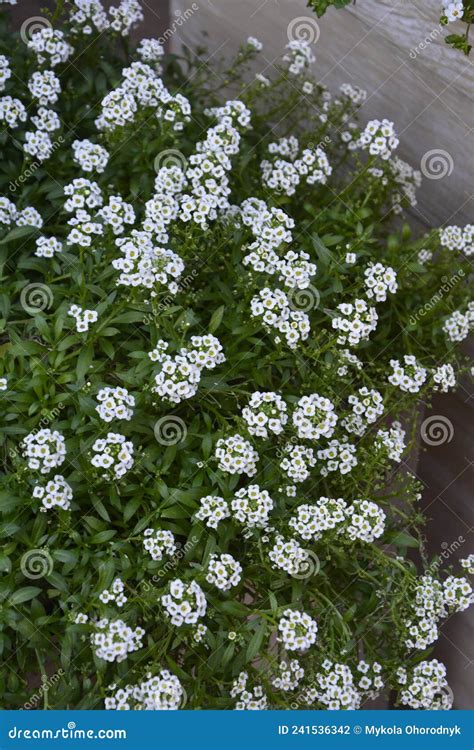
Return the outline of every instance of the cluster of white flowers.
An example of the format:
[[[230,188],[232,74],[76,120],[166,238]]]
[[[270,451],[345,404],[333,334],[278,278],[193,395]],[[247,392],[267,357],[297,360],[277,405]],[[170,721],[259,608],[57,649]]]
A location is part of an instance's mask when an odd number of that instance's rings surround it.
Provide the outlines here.
[[[297,431],[298,437],[318,441],[322,436],[328,438],[332,436],[337,422],[338,417],[334,410],[334,404],[328,399],[316,393],[308,395],[299,399],[297,406],[293,413],[292,418],[293,424]]]
[[[393,371],[388,380],[393,386],[398,386],[403,392],[418,393],[425,382],[427,378],[427,370],[418,363],[414,355],[404,355],[402,365],[399,360],[393,359],[389,361]]]
[[[73,34],[83,34],[89,36],[96,32],[102,32],[109,28],[109,20],[102,4],[101,0],[74,0],[74,6],[71,10],[69,21],[71,25],[71,30]]]
[[[283,616],[279,619],[278,626],[279,635],[278,640],[282,642],[285,649],[289,650],[304,651],[308,650],[316,641],[317,637],[317,623],[306,613],[288,609],[283,612]]]
[[[392,207],[395,213],[399,214],[402,210],[402,203],[403,199],[407,200],[410,206],[415,207],[417,204],[416,190],[421,186],[422,179],[421,172],[415,169],[408,163],[396,156],[388,161],[394,180],[400,187],[400,191],[392,194]]]
[[[377,326],[378,316],[375,308],[369,306],[365,300],[357,299],[352,303],[341,303],[337,306],[337,310],[341,313],[343,317],[337,316],[332,319],[332,327],[340,332],[336,342],[341,345],[349,344],[353,346],[357,345],[361,341],[369,338],[370,333],[374,331]]]
[[[286,45],[287,53],[282,57],[283,61],[288,63],[288,72],[296,76],[304,72],[307,67],[315,61],[315,57],[309,42],[303,39],[295,39],[297,40],[292,40]]]
[[[95,121],[96,127],[100,130],[110,133],[121,127],[131,124],[135,121],[136,115],[148,110],[148,117],[150,108],[163,126],[168,125],[172,131],[179,132],[190,119],[191,108],[188,100],[180,93],[172,96],[155,70],[146,63],[137,61],[122,70],[122,79],[120,85],[105,96],[101,103],[101,113]]]
[[[252,690],[248,689],[248,672],[241,672],[236,680],[234,680],[230,693],[231,698],[239,698],[235,705],[235,710],[267,710],[267,698],[261,685],[254,686]]]
[[[340,85],[340,92],[346,97],[354,104],[357,105],[362,104],[366,100],[367,96],[367,91],[363,89],[358,86],[354,86],[349,83],[344,83]]]
[[[272,156],[271,160],[266,159],[261,162],[262,180],[264,185],[270,189],[288,196],[293,195],[304,177],[306,184],[325,184],[332,171],[326,154],[322,148],[318,146],[314,148],[304,148],[300,154],[298,141],[293,135],[288,138],[282,138],[268,146],[268,152]]]
[[[467,558],[461,559],[459,562],[461,566],[462,567],[466,570],[467,570],[470,575],[474,575],[474,554],[470,554]]]
[[[103,618],[95,623],[96,632],[91,635],[91,644],[95,649],[95,654],[98,658],[103,659],[109,662],[121,662],[126,659],[129,653],[136,651],[143,647],[142,639],[145,634],[144,628],[138,627],[132,630],[122,619],[111,620],[107,618]]]
[[[7,390],[8,385],[8,381],[6,377],[0,377],[0,391],[4,391]]]
[[[266,287],[251,299],[251,312],[253,317],[262,317],[263,324],[266,330],[275,329],[283,334],[289,347],[295,349],[299,341],[305,340],[309,337],[310,326],[309,319],[306,313],[300,310],[291,310],[290,301],[285,293],[279,289],[272,290]],[[275,335],[275,342],[280,343],[280,337]]]
[[[53,479],[50,479],[44,487],[40,485],[36,485],[33,490],[33,497],[41,499],[43,508],[47,511],[53,507],[59,507],[65,510],[69,510],[71,501],[73,497],[73,493],[71,488],[62,475],[55,475]]]
[[[158,561],[162,560],[163,556],[166,555],[170,556],[174,555],[177,549],[175,542],[175,538],[172,532],[168,530],[158,529],[153,529],[149,528],[144,531],[143,548],[149,553],[153,560]]]
[[[169,583],[169,593],[162,595],[160,598],[161,603],[165,610],[166,615],[170,618],[171,623],[179,627],[185,625],[194,625],[206,614],[207,606],[207,602],[204,594],[201,588],[197,582],[193,581],[186,583],[180,579],[175,579]]]
[[[178,678],[168,670],[162,668],[157,675],[147,672],[145,680],[135,685],[127,685],[119,690],[115,684],[109,686],[109,691],[116,691],[110,696],[105,698],[104,705],[106,710],[178,710],[185,700],[185,693]]]
[[[64,438],[57,430],[52,430],[49,428],[44,428],[35,432],[29,433],[22,441],[22,453],[24,457],[28,459],[28,465],[30,469],[39,470],[41,474],[46,474],[52,469],[61,466],[66,457],[66,446]]]
[[[474,302],[470,302],[465,313],[456,310],[443,322],[443,330],[452,342],[461,342],[467,337],[474,326]]]
[[[444,664],[435,659],[423,661],[416,665],[411,673],[404,667],[400,667],[397,671],[398,684],[404,686],[400,693],[399,699],[402,704],[413,709],[432,710],[451,710],[453,701],[453,695],[446,679],[446,669]]]
[[[374,445],[377,450],[383,450],[387,452],[387,456],[393,461],[400,462],[404,450],[406,446],[405,440],[406,432],[402,427],[401,422],[395,421],[388,430],[380,429],[377,433],[375,438]]]
[[[70,196],[66,201],[64,205],[64,209],[69,212],[73,212],[82,209],[99,207],[103,205],[103,198],[101,190],[98,184],[85,178],[76,178],[70,183],[64,186],[63,190],[64,194]]]
[[[6,83],[12,74],[9,64],[9,61],[7,57],[3,55],[0,55],[0,91],[3,91],[5,89]]]
[[[375,298],[376,302],[384,302],[387,298],[387,292],[396,293],[398,288],[397,281],[397,275],[393,268],[389,267],[385,267],[382,263],[370,263],[364,272],[365,280],[366,294],[369,299]]]
[[[419,252],[417,258],[418,262],[423,265],[427,263],[432,260],[433,256],[433,252],[432,251],[425,248],[422,248]]]
[[[95,441],[92,448],[95,454],[91,459],[91,464],[95,467],[100,468],[105,470],[102,476],[108,479],[120,479],[125,473],[131,469],[134,463],[134,450],[132,441],[127,441],[125,436],[118,433],[108,432],[105,438],[100,438]]]
[[[40,129],[36,131],[30,131],[25,133],[25,142],[23,145],[23,151],[30,156],[35,157],[41,162],[49,159],[54,150],[54,145],[48,133]]]
[[[31,37],[27,43],[28,48],[32,50],[36,55],[39,65],[47,64],[52,68],[62,63],[66,62],[74,51],[73,47],[65,41],[64,32],[48,27],[44,27],[33,32]]]
[[[116,243],[124,257],[112,260],[113,267],[121,272],[117,281],[118,285],[147,288],[151,290],[151,297],[155,297],[157,292],[165,288],[172,294],[176,294],[178,290],[178,281],[184,269],[184,264],[181,258],[170,249],[156,246],[151,233],[142,231],[133,230],[130,237],[116,239]]]
[[[456,386],[456,378],[453,366],[450,364],[444,364],[436,368],[433,372],[432,376],[435,383],[434,390],[445,393]]]
[[[136,52],[143,62],[149,63],[158,62],[161,60],[165,53],[164,47],[161,44],[158,39],[152,38],[142,38],[139,43]],[[160,72],[159,68],[156,72]]]
[[[108,163],[110,155],[108,151],[101,145],[93,143],[86,138],[85,140],[76,140],[72,142],[73,158],[83,171],[88,172],[92,172],[103,173]]]
[[[46,133],[57,131],[61,126],[61,122],[56,112],[45,107],[39,107],[36,115],[31,116],[31,121],[34,123],[38,130],[48,132]]]
[[[238,490],[231,502],[232,515],[238,521],[249,528],[263,528],[267,525],[268,517],[274,506],[274,503],[267,490],[261,488],[255,484]]]
[[[247,38],[247,45],[251,47],[256,51],[260,51],[264,48],[262,44],[257,38],[251,36]]]
[[[364,386],[358,390],[358,395],[354,394],[349,395],[347,400],[352,407],[352,414],[344,418],[341,423],[348,432],[361,436],[365,433],[369,424],[373,424],[384,412],[383,399],[380,393],[374,389],[369,389]]]
[[[296,515],[290,518],[289,524],[303,539],[315,541],[319,540],[326,531],[335,529],[339,534],[346,519],[347,503],[341,498],[334,499],[325,497],[321,497],[313,504],[303,504],[296,509]]]
[[[28,87],[32,96],[37,99],[40,105],[46,106],[57,102],[61,87],[59,79],[53,71],[45,70],[47,71],[35,71],[28,81]]]
[[[110,226],[115,235],[122,234],[125,228],[124,224],[133,224],[135,221],[135,213],[131,204],[124,201],[120,195],[114,195],[109,198],[108,203],[98,210],[97,215],[103,222],[106,226]]]
[[[72,245],[77,244],[83,247],[90,247],[92,243],[93,235],[102,235],[104,232],[104,227],[102,223],[93,220],[92,216],[86,210],[79,209],[74,216],[68,220],[68,224],[73,227],[67,237],[67,242]]]
[[[280,467],[293,482],[304,482],[310,475],[310,469],[316,465],[316,459],[312,448],[308,448],[302,445],[296,445],[289,443],[284,448],[284,453],[289,454],[284,456],[280,463]]]
[[[43,257],[52,258],[56,254],[61,253],[63,249],[63,245],[59,240],[54,237],[49,237],[41,236],[36,241],[36,246],[35,255],[38,257]]]
[[[449,23],[460,20],[463,16],[464,12],[463,0],[443,0],[443,15],[447,22]]]
[[[346,513],[349,522],[345,526],[344,531],[352,541],[359,540],[367,543],[371,543],[383,534],[385,529],[385,525],[386,515],[382,508],[372,501],[366,500],[356,500],[347,508]]]
[[[361,660],[353,672],[349,666],[341,663],[333,663],[327,658],[322,664],[315,678],[316,686],[309,687],[305,692],[306,700],[310,703],[319,703],[327,710],[358,710],[364,701],[370,698],[376,697],[377,693],[383,688],[383,681],[381,674],[382,666],[377,661],[370,664]]]
[[[273,678],[272,683],[275,688],[286,692],[291,691],[296,689],[301,681],[304,677],[305,672],[299,661],[296,658],[288,662],[283,661],[279,664],[277,677]]]
[[[124,387],[105,387],[98,392],[97,399],[100,403],[96,406],[96,410],[100,417],[106,422],[110,422],[114,419],[119,419],[130,420],[133,415],[133,408],[135,405],[135,399]]]
[[[356,450],[355,446],[351,444],[345,438],[341,441],[334,439],[329,442],[327,447],[317,451],[317,458],[326,463],[320,469],[321,476],[327,476],[329,472],[338,471],[342,474],[349,473],[357,465]]]
[[[440,230],[440,242],[442,246],[447,248],[450,250],[457,250],[464,253],[468,257],[474,253],[474,224],[467,224],[464,228],[454,225],[448,226]]]
[[[414,600],[410,607],[409,613],[404,622],[407,633],[405,642],[408,647],[423,650],[436,641],[439,637],[438,622],[452,613],[462,611],[469,607],[474,600],[472,588],[466,578],[450,576],[442,583],[437,580],[430,575],[425,575],[420,578],[414,590]]]
[[[341,363],[337,370],[337,374],[341,377],[343,377],[349,373],[351,366],[357,370],[361,370],[363,368],[363,364],[359,358],[348,350],[344,349],[339,351],[338,358]]]
[[[17,127],[20,122],[25,122],[27,119],[27,112],[25,107],[21,101],[8,95],[0,98],[0,122],[4,122],[9,126],[13,128]]]
[[[282,433],[288,420],[286,404],[278,393],[271,392],[257,392],[253,393],[248,404],[242,411],[242,416],[246,423],[249,434],[267,439],[270,432],[274,435],[278,435]]]
[[[121,0],[118,6],[110,6],[109,13],[112,18],[110,24],[110,28],[114,31],[118,32],[121,36],[128,36],[132,28],[144,20],[144,15],[140,3],[136,0]]]
[[[98,321],[98,314],[95,310],[84,309],[79,306],[74,304],[68,309],[68,315],[74,317],[76,325],[76,330],[79,332],[85,332],[89,330],[89,325]]]
[[[283,570],[292,576],[297,576],[308,569],[310,560],[310,556],[308,551],[301,547],[298,541],[292,538],[286,539],[281,536],[277,536],[274,544],[268,555],[272,563],[272,567]]]
[[[395,131],[393,122],[386,119],[380,120],[375,119],[368,122],[365,128],[360,135],[357,144],[358,147],[369,151],[370,156],[380,155],[382,159],[386,160],[390,158],[393,151],[397,148],[399,141]]]
[[[219,523],[226,518],[230,517],[230,511],[228,503],[221,497],[209,495],[201,498],[200,501],[200,507],[194,517],[199,520],[205,521],[207,527],[216,529]]]
[[[223,591],[228,591],[239,584],[242,576],[242,566],[231,554],[225,553],[220,555],[213,554],[210,559],[206,579],[207,581]]]
[[[253,447],[251,443],[240,435],[236,434],[227,438],[220,438],[217,442],[215,452],[215,456],[218,461],[218,468],[223,471],[232,474],[245,474],[250,477],[256,473],[259,456],[257,452]]]
[[[168,347],[168,343],[162,340],[157,342],[157,346],[149,354],[150,360],[161,363],[161,370],[155,377],[155,384],[152,389],[163,399],[175,403],[179,403],[194,396],[197,392],[204,369],[212,369],[226,360],[221,345],[217,338],[210,334],[202,336],[193,336],[188,346],[179,350],[178,354],[173,357],[165,353]]]
[[[284,243],[288,245],[292,240],[291,230],[295,225],[294,220],[290,217],[280,208],[270,207],[263,201],[257,198],[247,198],[241,205],[239,215],[242,223],[250,229],[255,241],[248,247],[249,253],[245,256],[243,261],[245,265],[250,265],[254,270],[259,272],[274,273],[278,262],[278,256],[275,251]]]
[[[126,603],[128,599],[124,593],[124,583],[120,578],[116,578],[113,582],[110,590],[105,589],[100,593],[99,597],[100,601],[107,605],[110,602],[114,602],[116,606],[120,608]]]

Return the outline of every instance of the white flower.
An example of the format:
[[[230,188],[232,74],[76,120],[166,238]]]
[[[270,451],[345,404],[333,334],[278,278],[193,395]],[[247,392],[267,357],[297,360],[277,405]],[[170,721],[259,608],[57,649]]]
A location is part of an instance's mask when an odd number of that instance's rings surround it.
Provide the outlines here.
[[[86,332],[89,328],[90,324],[97,322],[98,318],[98,314],[95,310],[84,309],[74,304],[68,309],[68,315],[74,317],[76,322],[76,330],[79,332]]]
[[[73,158],[76,163],[86,172],[92,172],[103,173],[108,163],[110,156],[109,152],[99,144],[95,144],[86,139],[81,141],[77,140],[73,141],[72,148],[74,153]]]
[[[132,468],[134,461],[133,454],[134,452],[133,443],[126,440],[125,436],[117,433],[108,432],[105,438],[100,438],[94,442],[91,450],[95,452],[91,459],[91,464],[95,467],[104,470],[102,474],[103,478],[118,480],[128,471]]]
[[[161,603],[165,610],[165,614],[170,618],[170,622],[174,625],[180,627],[184,625],[195,625],[200,618],[204,617],[207,607],[207,602],[204,593],[195,580],[187,583],[179,579],[175,579],[169,583],[168,593],[160,597]]]
[[[215,456],[218,460],[218,468],[223,471],[232,474],[246,474],[250,477],[256,473],[259,456],[249,441],[245,440],[241,435],[237,434],[225,439],[222,438],[217,441],[215,452]]]
[[[378,316],[375,308],[368,306],[365,300],[357,299],[352,303],[342,303],[337,306],[337,310],[343,315],[332,319],[332,327],[340,332],[336,343],[343,345],[347,343],[354,346],[358,344],[363,340],[368,339],[371,332],[375,330],[377,326]]]
[[[318,628],[316,622],[306,613],[288,609],[283,612],[283,616],[279,619],[278,628],[279,633],[278,640],[281,641],[285,649],[289,650],[306,651],[316,642]]]
[[[56,254],[61,253],[63,249],[63,245],[60,241],[53,237],[46,237],[42,236],[44,237],[39,237],[36,241],[36,248],[35,255],[39,257],[45,257],[52,258]]]
[[[413,709],[436,710],[448,710],[452,708],[453,696],[446,679],[446,667],[436,659],[428,660],[424,660],[415,666],[409,677],[406,668],[400,668],[398,675],[399,683],[405,686],[400,692],[400,699],[401,703]]]
[[[230,511],[228,503],[221,497],[211,495],[200,498],[200,507],[194,517],[199,520],[205,521],[207,527],[216,529],[219,523],[226,518],[230,517]]]
[[[105,698],[104,704],[106,710],[143,710],[147,711],[154,710],[178,710],[185,700],[185,692],[178,678],[166,669],[161,669],[156,675],[151,672],[147,672],[145,680],[134,685],[127,685],[123,688],[115,689],[116,685],[109,686],[109,691],[116,691],[110,696]]]
[[[270,434],[278,435],[282,433],[288,420],[286,412],[287,408],[285,403],[279,394],[272,392],[257,392],[253,393],[247,406],[242,411],[242,416],[246,423],[249,434],[267,439]]]
[[[44,510],[48,510],[54,507],[59,507],[65,510],[70,510],[70,502],[74,496],[71,488],[62,475],[55,475],[53,479],[48,481],[45,487],[37,484],[33,491],[33,497],[41,499]]]
[[[66,457],[66,447],[64,437],[56,430],[45,428],[29,434],[22,440],[22,452],[24,457],[28,459],[28,465],[30,469],[38,470],[43,474],[47,473],[52,469],[61,466]]]
[[[210,559],[208,566],[208,571],[206,577],[207,581],[223,591],[227,591],[239,584],[242,576],[242,567],[239,562],[234,559],[229,553],[219,555],[213,554]]]
[[[262,489],[257,485],[249,485],[248,487],[238,490],[231,502],[231,508],[233,517],[238,521],[248,528],[264,528],[268,521],[269,514],[274,507],[274,503],[267,490]]]
[[[39,65],[47,64],[53,67],[61,63],[65,63],[74,51],[73,47],[65,41],[65,37],[62,31],[53,29],[49,27],[45,27],[33,32],[31,38],[27,43],[28,48],[35,52]]]
[[[100,417],[106,422],[111,422],[114,418],[119,419],[130,420],[133,415],[133,408],[135,405],[135,399],[124,387],[105,387],[98,392],[97,399],[100,403],[96,406],[96,410]]]
[[[368,150],[370,155],[380,155],[382,159],[386,160],[390,158],[393,152],[399,144],[399,140],[395,132],[394,125],[391,121],[385,119],[381,121],[377,120],[370,120],[358,139],[357,144],[359,148]]]
[[[119,608],[123,606],[127,601],[128,599],[124,593],[124,583],[120,578],[116,578],[113,582],[112,586],[110,590],[104,590],[100,593],[99,597],[100,601],[106,604],[111,601]]]
[[[261,685],[257,685],[250,689],[248,685],[248,672],[241,672],[236,680],[234,680],[230,694],[232,698],[240,697],[235,706],[235,710],[266,710],[268,706],[267,697]]]
[[[160,529],[150,529],[152,528],[144,530],[143,548],[149,553],[153,560],[158,561],[162,560],[163,556],[166,555],[170,556],[174,555],[177,549],[174,536],[171,531]]]
[[[33,73],[28,81],[28,87],[33,97],[37,99],[40,105],[46,106],[50,104],[54,104],[58,99],[58,96],[61,91],[61,87],[59,79],[53,72],[49,70],[43,71],[36,71]]]
[[[427,378],[427,370],[419,364],[414,355],[404,355],[403,362],[403,366],[399,360],[393,359],[389,361],[393,371],[388,380],[391,384],[397,386],[404,392],[416,393],[420,391]]]
[[[292,417],[293,424],[297,431],[298,437],[317,441],[322,436],[329,438],[333,434],[338,418],[334,410],[334,404],[328,399],[316,393],[302,397],[298,402],[297,407],[294,411]]]
[[[99,658],[111,662],[115,661],[121,662],[127,658],[128,654],[137,650],[143,647],[142,639],[146,632],[140,627],[133,629],[128,626],[121,619],[111,620],[104,618],[95,623],[96,632],[91,635],[91,644],[95,649],[95,655]]]

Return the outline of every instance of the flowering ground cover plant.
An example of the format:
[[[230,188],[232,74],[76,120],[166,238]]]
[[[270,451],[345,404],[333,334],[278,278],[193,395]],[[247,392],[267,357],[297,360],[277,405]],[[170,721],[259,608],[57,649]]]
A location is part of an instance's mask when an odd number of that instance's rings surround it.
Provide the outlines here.
[[[312,48],[303,41],[290,41],[269,77],[260,72],[259,41],[250,37],[230,64],[212,64],[204,57],[166,57],[157,39],[129,44],[129,30],[142,19],[138,2],[125,0],[106,13],[99,2],[76,1],[26,36],[11,33],[5,12],[1,21],[1,142],[0,255],[2,267],[1,443],[6,468],[1,480],[2,538],[1,618],[4,691],[6,707],[145,709],[359,708],[374,696],[393,694],[396,705],[427,709],[448,708],[453,704],[445,667],[429,654],[443,620],[471,604],[472,554],[456,570],[438,571],[439,562],[427,559],[422,535],[421,486],[405,463],[419,438],[420,404],[428,405],[433,392],[453,389],[466,364],[458,350],[474,319],[466,285],[474,228],[450,226],[415,239],[399,216],[415,199],[421,175],[397,156],[397,126],[383,118],[366,122],[356,117],[366,93],[347,84],[333,95],[311,77]],[[425,438],[441,425],[424,420]]]

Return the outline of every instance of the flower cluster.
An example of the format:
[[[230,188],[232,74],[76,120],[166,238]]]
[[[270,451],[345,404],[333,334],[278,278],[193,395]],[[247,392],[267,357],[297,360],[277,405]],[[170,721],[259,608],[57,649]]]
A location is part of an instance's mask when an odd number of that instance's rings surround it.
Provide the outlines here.
[[[346,513],[348,518],[348,523],[345,528],[345,532],[352,541],[359,540],[367,543],[371,543],[383,534],[385,527],[386,513],[375,503],[368,500],[355,500],[347,509]]]
[[[248,681],[249,677],[247,672],[241,672],[236,680],[234,680],[230,693],[231,698],[239,698],[235,705],[235,710],[265,710],[267,707],[267,698],[261,685],[254,686],[252,690],[248,690]]]
[[[259,488],[259,485],[249,485],[248,487],[238,490],[231,502],[231,508],[233,517],[248,528],[262,528],[266,526],[269,514],[274,507],[274,503],[267,490]]]
[[[368,339],[371,333],[377,328],[378,316],[375,308],[369,306],[365,300],[361,299],[357,299],[352,303],[342,303],[337,306],[337,310],[341,313],[341,316],[337,316],[332,319],[332,327],[338,331],[337,343],[342,345],[349,344],[353,346],[357,345],[362,341]]]
[[[196,625],[201,618],[206,614],[207,606],[206,598],[201,588],[197,582],[193,581],[186,583],[180,579],[175,579],[169,583],[168,593],[161,596],[160,600],[167,616],[172,624],[179,627],[189,625]]]
[[[369,299],[375,298],[376,302],[384,302],[387,298],[387,292],[396,293],[398,288],[397,281],[397,275],[393,268],[389,267],[385,267],[382,263],[371,263],[366,269],[364,273],[365,279],[366,294]]]
[[[397,671],[398,684],[404,687],[400,692],[400,701],[402,705],[415,709],[432,710],[448,710],[452,708],[453,697],[446,678],[446,667],[435,658],[429,661],[425,660],[416,665],[411,672],[404,667],[400,667]]]
[[[331,440],[326,448],[317,451],[317,456],[320,461],[324,462],[320,469],[321,476],[326,476],[331,472],[339,471],[341,475],[351,472],[358,462],[356,456],[356,450],[355,446],[350,444],[345,437],[342,441],[335,439]]]
[[[393,359],[389,361],[393,371],[388,380],[392,385],[397,386],[404,392],[416,393],[420,391],[427,378],[427,370],[418,363],[414,355],[404,355],[402,365],[399,360]]]
[[[77,305],[72,305],[68,311],[68,315],[74,317],[77,332],[85,332],[89,330],[89,325],[98,321],[98,315],[97,311],[93,310],[84,309]]]
[[[305,672],[299,661],[297,659],[293,659],[288,663],[284,661],[280,662],[278,669],[278,676],[272,679],[272,683],[274,687],[285,692],[295,690],[298,686],[303,678],[304,678]]]
[[[165,353],[168,347],[168,343],[160,340],[154,350],[149,354],[151,360],[161,363],[161,370],[155,377],[155,385],[153,389],[162,399],[175,403],[179,403],[183,400],[188,399],[196,394],[204,369],[212,369],[226,360],[220,343],[217,338],[210,334],[203,336],[192,336],[189,346],[181,348],[178,353],[173,357]]]
[[[267,439],[270,432],[274,435],[278,435],[282,433],[288,420],[286,404],[278,393],[271,392],[255,392],[252,395],[247,406],[242,410],[242,416],[246,423],[249,434]]]
[[[406,447],[405,439],[406,435],[406,431],[402,427],[401,422],[395,421],[388,430],[381,429],[377,432],[374,445],[377,450],[385,451],[390,459],[396,462],[400,462],[404,451]]]
[[[97,395],[97,400],[99,403],[96,407],[96,411],[105,422],[110,422],[116,419],[130,420],[133,415],[133,408],[135,405],[135,399],[124,387],[107,387],[100,390]]]
[[[366,432],[367,426],[374,423],[384,412],[383,400],[381,394],[374,389],[369,389],[365,386],[358,390],[358,395],[352,394],[347,398],[352,407],[352,414],[344,418],[341,423],[344,428],[349,432],[361,436]]]
[[[218,555],[212,555],[209,562],[207,570],[206,580],[222,591],[228,591],[232,588],[238,585],[241,579],[242,567],[239,562],[234,559],[229,553]]]
[[[49,480],[45,486],[37,484],[33,490],[33,497],[41,499],[42,503],[43,509],[48,510],[54,507],[59,507],[65,510],[69,510],[73,494],[72,489],[62,475],[55,475],[54,478]]]
[[[64,437],[56,430],[52,430],[49,428],[43,428],[36,432],[32,432],[25,437],[22,442],[22,449],[23,455],[28,461],[28,465],[30,469],[37,470],[44,474],[48,473],[49,471],[62,465],[66,457],[66,447]]]
[[[200,499],[200,507],[194,517],[199,520],[205,521],[207,527],[215,529],[221,521],[230,516],[230,511],[228,503],[221,497],[209,495],[210,496],[205,496]]]
[[[443,330],[451,342],[460,342],[467,338],[474,325],[474,302],[470,302],[465,313],[456,310],[443,322]]]
[[[103,173],[109,161],[109,153],[102,145],[92,143],[88,138],[83,140],[77,140],[73,141],[72,146],[74,156],[74,160],[84,172],[92,172]]]
[[[441,246],[451,250],[457,250],[463,253],[468,257],[474,253],[474,224],[468,224],[462,227],[451,225],[441,229],[439,234]]]
[[[309,336],[310,326],[308,315],[303,310],[291,310],[289,297],[280,289],[272,290],[266,287],[251,299],[251,312],[253,317],[261,318],[265,329],[270,332],[274,329],[283,334],[288,345],[292,349],[296,348],[298,342],[306,340]],[[281,339],[277,334],[274,342],[279,343]]]
[[[118,433],[108,432],[105,438],[98,438],[91,447],[95,455],[91,458],[91,464],[97,468],[104,469],[103,478],[119,480],[125,473],[131,469],[134,463],[133,453],[134,454],[133,442],[127,440],[125,436]]]
[[[316,465],[316,459],[312,448],[308,448],[302,445],[287,444],[284,448],[284,453],[289,455],[284,456],[280,463],[280,467],[293,482],[304,482],[310,475],[310,469]]]
[[[142,639],[145,634],[143,628],[139,627],[132,629],[122,619],[111,620],[107,618],[103,618],[95,623],[95,631],[91,636],[91,644],[95,649],[95,655],[100,659],[110,662],[120,662],[126,659],[129,653],[136,651],[143,647]]]
[[[274,544],[268,555],[273,567],[283,570],[292,576],[297,576],[306,570],[308,566],[310,558],[308,551],[302,548],[298,541],[292,538],[288,540],[281,536],[277,536]]]
[[[294,411],[292,417],[293,424],[297,431],[298,437],[316,441],[323,437],[331,437],[334,431],[338,418],[334,410],[334,404],[328,399],[316,393],[302,397],[298,402],[297,407]]]
[[[60,64],[66,62],[74,51],[73,47],[66,41],[63,32],[59,30],[55,30],[49,27],[45,27],[35,31],[27,43],[28,48],[36,54],[37,60],[40,65],[47,64],[53,68]]]
[[[218,468],[222,471],[232,474],[246,474],[250,477],[256,473],[259,456],[249,441],[244,439],[241,435],[237,434],[226,438],[220,438],[217,442],[215,450],[215,456],[218,461]]]
[[[296,515],[290,518],[289,524],[303,539],[316,541],[320,539],[325,531],[336,529],[339,532],[346,519],[347,503],[341,498],[334,499],[325,497],[321,497],[313,504],[303,504],[296,509]]]
[[[160,529],[153,529],[149,528],[144,531],[143,548],[149,553],[153,560],[158,561],[162,560],[164,555],[173,556],[177,549],[175,542],[175,537],[171,531]]]
[[[319,704],[327,710],[356,710],[360,708],[364,700],[375,697],[383,687],[383,680],[381,676],[381,666],[377,661],[370,664],[361,660],[353,671],[347,664],[334,663],[327,658],[321,665],[315,679],[316,686],[306,689],[306,698],[309,703]]]
[[[104,699],[105,710],[176,710],[180,708],[185,697],[184,691],[178,678],[166,669],[162,669],[155,676],[150,672],[146,674],[146,678],[135,685],[127,685],[123,688],[117,688],[116,684],[109,685],[108,691],[116,691]]]
[[[399,139],[396,135],[393,122],[386,119],[380,120],[375,119],[368,122],[365,128],[362,132],[357,142],[358,147],[369,151],[370,156],[375,156],[379,155],[383,160],[387,160],[391,157],[392,153],[397,147],[399,143]]]
[[[284,611],[278,623],[279,639],[286,650],[306,651],[316,642],[318,629],[317,624],[307,613],[288,609]]]
[[[113,582],[110,590],[105,589],[100,593],[99,598],[102,603],[107,604],[110,602],[114,602],[115,605],[120,608],[127,602],[127,598],[124,592],[124,583],[120,578],[116,578]]]

